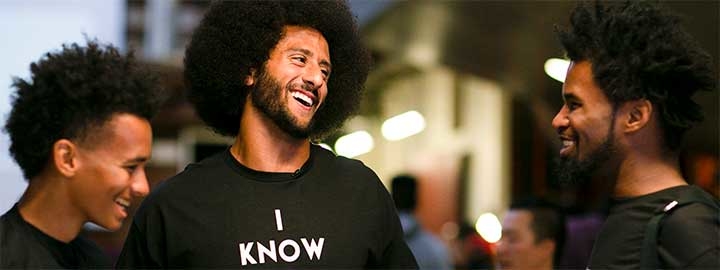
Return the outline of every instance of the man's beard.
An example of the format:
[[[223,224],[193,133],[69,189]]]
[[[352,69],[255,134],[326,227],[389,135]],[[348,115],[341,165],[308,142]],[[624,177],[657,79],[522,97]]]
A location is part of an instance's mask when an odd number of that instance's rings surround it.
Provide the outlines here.
[[[299,139],[307,139],[312,134],[313,130],[314,117],[306,126],[301,126],[298,120],[292,114],[287,106],[282,102],[286,100],[282,95],[282,91],[287,91],[287,89],[283,89],[280,83],[273,78],[262,69],[259,74],[257,83],[250,93],[252,102],[256,108],[274,122],[279,128],[292,137]]]
[[[556,172],[560,185],[574,185],[584,183],[590,179],[600,170],[607,165],[610,160],[616,153],[616,147],[613,134],[610,130],[604,141],[594,150],[587,155],[584,159],[580,159],[578,151],[578,158],[574,158],[569,156],[559,158],[555,160],[556,164]]]

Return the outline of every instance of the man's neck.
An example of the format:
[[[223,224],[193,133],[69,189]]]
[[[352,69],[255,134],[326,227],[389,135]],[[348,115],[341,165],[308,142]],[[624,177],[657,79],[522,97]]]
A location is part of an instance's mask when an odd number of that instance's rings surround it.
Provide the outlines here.
[[[19,212],[22,218],[27,222],[49,236],[64,243],[68,243],[77,237],[80,232],[85,221],[81,214],[78,213],[72,205],[62,184],[63,179],[55,179],[38,177],[29,185],[18,204]]]
[[[268,172],[294,172],[301,167],[308,159],[310,155],[310,143],[309,139],[300,139],[292,137],[281,129],[272,121],[253,108],[247,103],[241,119],[239,134],[230,150],[234,158],[247,167],[254,170]]]
[[[633,197],[645,195],[676,186],[687,185],[680,172],[678,163],[676,158],[662,159],[657,155],[644,155],[635,153],[624,160],[621,164],[619,169],[617,181],[614,188],[613,197]]]

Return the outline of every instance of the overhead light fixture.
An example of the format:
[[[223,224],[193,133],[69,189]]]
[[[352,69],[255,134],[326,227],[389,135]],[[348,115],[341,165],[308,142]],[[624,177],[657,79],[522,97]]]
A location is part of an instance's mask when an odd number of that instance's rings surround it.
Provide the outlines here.
[[[545,62],[544,67],[545,73],[552,78],[561,82],[565,81],[566,74],[570,63],[570,61],[564,59],[554,58],[550,58]]]
[[[390,141],[395,141],[403,139],[421,132],[425,127],[425,118],[418,112],[413,110],[392,117],[383,122],[381,127],[381,131],[384,138]]]
[[[337,154],[343,156],[350,158],[370,152],[374,146],[373,138],[367,131],[361,130],[363,131],[357,131],[343,136],[337,139],[334,147]]]
[[[502,228],[498,218],[494,214],[490,213],[485,213],[480,216],[477,220],[475,226],[476,231],[489,243],[495,243],[500,240],[502,232]]]

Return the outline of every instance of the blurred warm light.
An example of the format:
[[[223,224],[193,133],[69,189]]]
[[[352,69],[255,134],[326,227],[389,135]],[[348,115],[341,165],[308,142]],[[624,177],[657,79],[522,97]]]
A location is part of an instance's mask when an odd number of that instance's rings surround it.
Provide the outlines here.
[[[368,132],[364,131],[357,131],[343,136],[338,139],[335,144],[335,149],[337,154],[343,156],[350,158],[366,153],[372,150],[374,146],[373,138]]]
[[[552,78],[561,82],[564,82],[568,68],[570,63],[568,60],[556,58],[550,58],[545,62],[544,67],[546,74]]]
[[[490,213],[485,213],[480,216],[477,220],[475,226],[476,231],[489,243],[494,243],[500,240],[502,231],[501,224],[498,218],[494,214]]]
[[[390,141],[395,141],[403,139],[421,132],[425,127],[425,119],[418,111],[409,111],[404,113],[394,116],[386,120],[382,125],[381,130],[383,137]]]
[[[322,143],[318,143],[317,145],[332,152],[333,150],[328,144]]]

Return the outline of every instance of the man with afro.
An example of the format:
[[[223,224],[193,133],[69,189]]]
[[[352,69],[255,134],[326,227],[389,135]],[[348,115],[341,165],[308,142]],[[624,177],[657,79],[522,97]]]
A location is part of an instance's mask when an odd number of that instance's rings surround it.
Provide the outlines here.
[[[217,133],[235,138],[233,145],[224,151],[187,167],[184,171],[164,182],[143,202],[131,227],[117,266],[121,268],[314,268],[335,269],[358,268],[417,268],[415,260],[403,239],[403,234],[391,197],[374,172],[359,161],[336,156],[331,152],[311,143],[339,127],[358,107],[369,68],[369,56],[360,39],[356,23],[346,3],[334,1],[222,1],[213,3],[193,35],[185,56],[185,75],[189,88],[189,97],[201,119]]]
[[[610,213],[594,245],[589,264],[589,269],[637,269],[641,268],[720,269],[720,209],[717,199],[695,186],[688,185],[681,173],[678,158],[683,133],[702,118],[701,107],[691,99],[695,92],[707,90],[716,90],[718,74],[713,71],[711,59],[681,27],[678,19],[655,5],[644,1],[628,1],[611,3],[581,4],[570,14],[571,28],[557,32],[571,62],[562,91],[564,104],[552,122],[562,142],[560,157],[561,178],[574,181],[589,178],[604,181],[612,197]]]
[[[10,152],[22,170],[28,186],[18,203],[0,218],[0,269],[14,268],[107,268],[113,265],[96,245],[78,235],[87,221],[112,231],[120,229],[131,205],[149,192],[144,167],[151,154],[152,135],[150,121],[163,99],[155,77],[137,64],[131,56],[123,56],[112,46],[102,46],[90,40],[85,48],[76,44],[64,45],[61,51],[48,53],[40,60],[30,65],[31,78],[27,80],[15,78],[13,85],[17,90],[13,97],[12,109],[4,127],[10,138]]]

